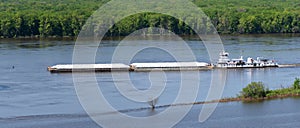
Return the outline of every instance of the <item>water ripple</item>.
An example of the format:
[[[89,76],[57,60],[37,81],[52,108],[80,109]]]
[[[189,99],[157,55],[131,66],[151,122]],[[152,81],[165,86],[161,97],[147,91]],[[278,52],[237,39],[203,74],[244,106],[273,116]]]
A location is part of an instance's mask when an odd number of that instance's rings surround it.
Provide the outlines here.
[[[0,91],[9,89],[11,87],[4,85],[0,85]]]

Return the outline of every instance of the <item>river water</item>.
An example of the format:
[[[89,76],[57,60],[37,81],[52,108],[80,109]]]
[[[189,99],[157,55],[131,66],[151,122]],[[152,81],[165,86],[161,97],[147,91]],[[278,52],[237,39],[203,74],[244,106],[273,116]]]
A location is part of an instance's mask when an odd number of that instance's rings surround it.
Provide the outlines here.
[[[22,128],[45,127],[99,127],[87,115],[83,109],[77,97],[73,82],[72,74],[51,74],[45,69],[49,66],[57,64],[65,64],[72,63],[72,58],[74,41],[62,40],[0,40],[0,56],[1,60],[0,67],[0,127]],[[300,99],[296,98],[287,98],[253,103],[233,102],[218,104],[217,109],[208,120],[203,123],[198,122],[198,117],[203,105],[195,105],[183,120],[178,123],[175,127],[295,127],[300,126],[299,120],[300,114]],[[232,58],[262,56],[274,59],[280,64],[289,64],[300,63],[300,35],[249,35],[247,36],[222,36],[225,49],[229,52]],[[300,77],[299,67],[291,68],[242,69],[234,69],[226,70],[227,75],[224,89],[222,97],[234,97],[249,83],[255,81],[261,81],[270,89],[275,89],[290,86],[296,77]],[[111,73],[97,73],[96,78],[104,96],[115,109],[120,110],[130,110],[124,114],[139,117],[145,117],[162,112],[167,108],[162,107],[153,111],[149,109],[140,110],[140,108],[150,107],[147,103],[140,103],[128,100],[122,96],[114,86],[115,82],[124,82],[121,80],[117,81],[113,80]],[[172,104],[180,88],[180,76],[179,72],[164,72],[167,79],[165,88],[158,101],[157,106]],[[130,62],[151,62],[174,61],[174,57],[161,49],[155,48],[148,48],[138,53]],[[176,50],[175,51],[184,53],[184,50],[177,46],[178,41],[167,38],[150,38],[152,39],[134,41],[130,44],[118,46],[125,49],[135,47],[140,47],[144,44],[151,43],[158,47],[171,43]],[[109,63],[112,55],[118,45],[119,40],[107,40],[102,42],[97,53],[96,60],[97,63]],[[200,85],[196,101],[204,101],[210,86],[212,70],[204,71],[187,71],[188,74],[200,73]],[[203,44],[196,38],[189,37],[185,39],[187,43],[195,54],[197,61],[209,62],[209,58]],[[152,85],[149,79],[149,72],[129,72],[131,81],[137,89],[146,90]],[[187,80],[192,84],[194,80]],[[123,72],[119,74],[127,74],[127,72]],[[120,59],[120,62],[127,61]],[[164,82],[158,79],[157,82]]]

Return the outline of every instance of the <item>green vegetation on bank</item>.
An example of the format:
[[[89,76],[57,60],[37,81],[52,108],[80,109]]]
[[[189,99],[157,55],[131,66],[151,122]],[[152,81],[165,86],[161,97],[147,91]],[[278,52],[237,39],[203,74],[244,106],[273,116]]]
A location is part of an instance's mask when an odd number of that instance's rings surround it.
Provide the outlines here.
[[[273,90],[268,90],[270,89],[266,88],[262,82],[253,82],[249,84],[241,91],[239,96],[237,96],[243,100],[249,100],[264,99],[279,98],[284,97],[295,96],[299,96],[300,94],[300,79],[298,78],[296,78],[292,86],[290,87]]]
[[[245,98],[261,98],[266,97],[266,96],[269,91],[264,85],[262,82],[253,82],[249,84],[244,88],[243,88],[241,92],[240,97]]]
[[[110,0],[35,0],[0,0],[0,37],[5,38],[11,38],[28,36],[32,37],[67,36],[74,36],[78,35],[82,27],[89,16],[102,5]],[[300,33],[300,0],[250,0],[246,1],[234,0],[228,0],[224,1],[216,0],[191,0],[207,14],[218,31],[220,33],[226,33],[230,34],[235,33],[245,34],[254,33]],[[137,14],[126,18],[114,26],[107,34],[109,36],[122,36],[127,35],[136,30],[147,27],[159,27],[168,29],[178,34],[187,35],[195,34],[190,28],[180,21],[172,17],[164,15],[152,13],[144,13],[142,14]],[[186,17],[187,20],[193,20],[197,23],[203,22],[203,19],[195,19],[192,17]],[[95,27],[94,31],[100,29]],[[109,23],[114,21],[105,21]]]

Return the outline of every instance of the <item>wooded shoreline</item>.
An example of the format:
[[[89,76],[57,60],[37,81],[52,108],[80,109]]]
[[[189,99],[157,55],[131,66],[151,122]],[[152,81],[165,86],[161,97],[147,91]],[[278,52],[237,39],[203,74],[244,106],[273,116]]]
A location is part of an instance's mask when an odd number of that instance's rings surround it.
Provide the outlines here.
[[[14,0],[10,1],[0,1],[0,38],[8,38],[31,37],[37,38],[52,37],[76,37],[79,33],[88,18],[92,13],[110,0],[97,0],[91,1],[77,0],[76,2],[72,0],[57,1],[45,0],[44,2],[33,0],[22,1],[18,0]],[[294,0],[277,1],[271,0],[260,1],[256,0],[243,1],[235,0],[222,1],[214,0],[207,1],[203,0],[193,0],[193,2],[206,13],[217,30],[221,34],[253,34],[276,33],[300,33],[300,1]],[[142,13],[127,17],[114,25],[106,34],[106,36],[114,37],[121,36],[126,36],[137,30],[142,28],[155,27],[167,29],[179,35],[195,35],[195,32],[191,28],[207,29],[207,19],[195,19],[196,16],[185,17],[187,21],[192,21],[192,26],[188,26],[182,21],[170,16],[154,13]],[[92,31],[96,33],[100,26],[95,26]],[[109,23],[114,21],[103,21],[103,24]],[[180,9],[176,11],[180,14]]]

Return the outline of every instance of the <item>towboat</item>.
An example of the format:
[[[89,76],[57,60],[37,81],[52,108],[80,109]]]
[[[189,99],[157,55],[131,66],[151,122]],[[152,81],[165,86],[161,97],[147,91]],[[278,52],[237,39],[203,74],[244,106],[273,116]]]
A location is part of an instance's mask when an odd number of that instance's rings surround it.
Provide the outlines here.
[[[257,57],[257,59],[256,60],[250,57],[249,56],[245,62],[242,55],[239,59],[230,59],[229,57],[229,53],[227,52],[221,52],[219,58],[219,59],[216,65],[214,66],[217,68],[259,68],[274,67],[278,67],[278,63],[275,62],[275,60],[271,60],[261,57]]]

